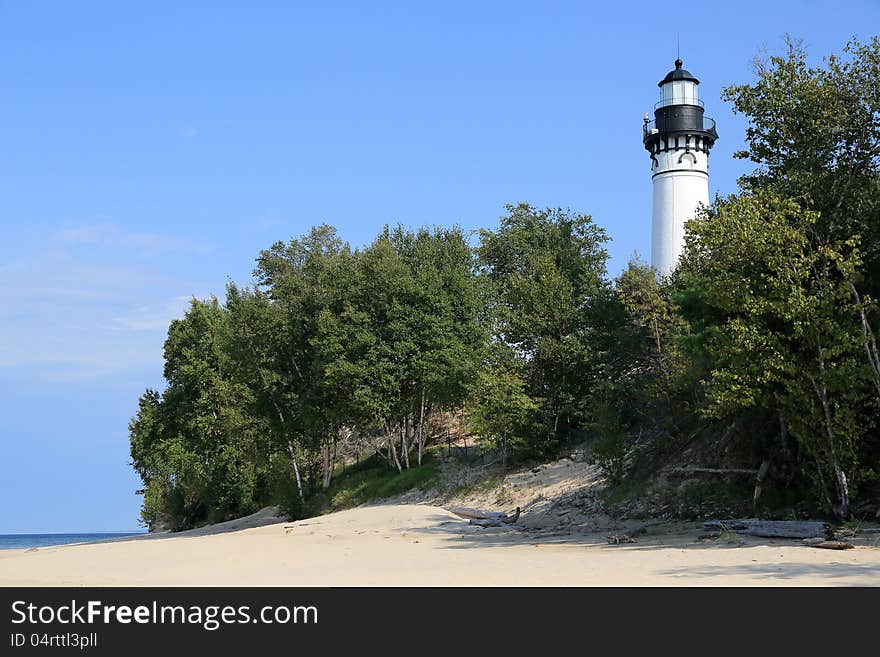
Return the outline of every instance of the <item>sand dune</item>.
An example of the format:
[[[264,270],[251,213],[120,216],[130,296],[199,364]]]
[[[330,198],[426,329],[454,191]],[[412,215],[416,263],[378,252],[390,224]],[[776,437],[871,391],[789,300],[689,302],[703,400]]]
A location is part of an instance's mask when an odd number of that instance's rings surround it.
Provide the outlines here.
[[[0,551],[0,585],[157,585],[738,585],[880,585],[880,548],[864,545],[842,552],[813,549],[788,541],[749,539],[741,546],[695,542],[697,530],[650,533],[636,544],[611,546],[602,534],[553,533],[475,528],[440,507],[424,505],[384,505],[359,508],[294,523],[283,522],[222,533],[169,537],[22,550]]]

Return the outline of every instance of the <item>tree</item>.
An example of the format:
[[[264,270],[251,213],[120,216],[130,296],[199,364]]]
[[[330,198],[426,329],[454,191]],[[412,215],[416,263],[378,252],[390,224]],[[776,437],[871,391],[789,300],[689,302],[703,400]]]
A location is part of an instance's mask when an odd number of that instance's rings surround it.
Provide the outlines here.
[[[791,411],[784,419],[790,424],[811,423],[800,431],[802,438],[822,426],[827,455],[822,456],[814,445],[820,475],[826,462],[839,464],[821,477],[834,480],[838,501],[833,505],[840,516],[847,513],[852,477],[867,478],[880,455],[880,445],[860,437],[866,425],[858,417],[872,417],[880,396],[880,359],[875,338],[880,290],[880,41],[876,36],[866,45],[853,40],[844,47],[843,56],[827,56],[822,67],[810,66],[801,43],[788,38],[786,53],[758,63],[756,83],[727,87],[723,95],[748,117],[747,149],[736,155],[754,161],[759,167],[739,181],[749,199],[717,207],[717,218],[737,216],[761,239],[766,239],[763,254],[769,258],[773,244],[780,269],[789,271],[788,291],[774,288],[777,299],[766,299],[767,307],[779,310],[787,303],[785,318],[799,316],[801,324],[789,326],[792,331],[808,326],[810,331],[798,334],[806,363],[781,349],[783,362],[798,362],[807,378],[790,377],[783,383],[756,371],[742,383],[744,360],[731,370],[721,361],[715,379],[729,377],[728,386],[740,385],[755,406],[762,406],[769,396],[815,404],[812,412]],[[714,304],[698,306],[719,291],[707,276],[684,273],[684,295],[697,302],[689,312],[696,325],[705,327],[706,345],[719,324],[738,331],[740,343],[755,345],[752,366],[766,362],[759,349],[776,349],[761,333],[762,324],[752,317],[729,317]],[[789,227],[785,234],[795,239],[792,253],[764,232],[767,226]],[[767,281],[778,280],[778,272],[771,270],[764,274],[765,291]],[[753,252],[757,245],[747,244],[742,255]],[[811,317],[796,314],[808,307]],[[842,465],[856,458],[861,465]],[[800,307],[791,297],[800,293]],[[790,387],[797,378],[802,388]],[[754,218],[763,214],[764,224]],[[831,448],[841,442],[845,448]]]
[[[595,224],[589,216],[558,209],[539,210],[525,204],[509,206],[496,231],[482,230],[477,252],[487,285],[492,291],[490,329],[496,342],[510,347],[521,362],[529,396],[541,401],[546,431],[551,434],[578,425],[584,418],[584,403],[595,380],[602,375],[606,360],[601,353],[596,327],[602,322],[598,310],[610,292],[605,276],[606,252],[603,245],[608,239],[604,230]]]
[[[501,345],[497,345],[491,350],[492,356],[477,375],[468,407],[468,422],[472,431],[491,440],[501,454],[502,466],[506,468],[513,445],[526,436],[534,414],[540,410],[540,403],[527,394],[527,384],[520,369],[520,364],[511,350]]]
[[[794,201],[765,190],[717,202],[707,219],[689,222],[683,279],[697,281],[703,309],[715,319],[705,345],[715,364],[706,381],[708,403],[705,413],[724,418],[748,408],[779,409],[791,433],[814,459],[820,491],[828,500],[829,486],[836,494],[837,504],[828,503],[839,517],[847,518],[854,487],[872,473],[860,465],[871,435],[878,400],[871,392],[871,373],[861,353],[861,332],[852,319],[857,303],[847,280],[862,265],[856,238],[830,244],[815,239],[819,214],[802,208]]]
[[[255,489],[261,463],[258,458],[262,423],[250,413],[253,401],[249,389],[234,377],[236,368],[227,351],[228,315],[215,299],[204,302],[193,300],[184,318],[172,321],[165,345],[165,378],[168,385],[162,396],[150,390],[141,398],[138,412],[130,426],[132,460],[145,485],[144,520],[151,525],[168,520],[176,527],[186,528],[202,520],[223,520],[256,510]]]
[[[758,66],[758,79],[754,84],[729,86],[724,91],[724,97],[733,102],[735,111],[750,118],[746,135],[747,149],[736,155],[756,163],[759,167],[739,181],[745,191],[768,189],[794,200],[802,207],[817,213],[817,220],[812,228],[818,241],[824,243],[859,238],[862,249],[862,264],[851,282],[852,292],[862,299],[863,313],[853,319],[869,328],[877,323],[876,299],[880,298],[880,38],[875,36],[865,45],[853,39],[845,46],[842,57],[831,55],[825,59],[825,67],[812,67],[807,64],[807,54],[801,43],[788,38],[786,55],[772,57]]]
[[[287,414],[299,440],[289,440],[289,450],[296,469],[296,443],[307,456],[320,452],[321,486],[329,488],[335,464],[338,439],[351,427],[351,400],[338,380],[328,375],[337,370],[333,360],[338,355],[326,347],[325,341],[337,339],[334,324],[344,315],[352,277],[352,256],[350,247],[339,238],[334,228],[324,225],[313,229],[302,238],[285,244],[280,242],[260,254],[254,274],[259,288],[263,289],[278,315],[282,329],[275,334],[283,337],[285,343],[276,343],[268,349],[273,361],[268,364],[273,379],[280,388],[273,398],[283,397],[290,403]]]
[[[296,362],[300,355],[296,350],[297,345],[290,337],[289,327],[280,304],[273,304],[267,295],[256,289],[242,289],[231,283],[227,288],[227,306],[231,325],[229,347],[238,365],[237,375],[251,390],[254,401],[254,412],[266,421],[268,441],[267,449],[268,455],[279,454],[289,458],[300,503],[304,503],[305,496],[300,465],[302,448],[300,442],[302,435],[298,421],[299,401],[304,378]]]
[[[638,260],[631,260],[626,269],[615,279],[615,292],[627,315],[632,336],[636,341],[633,365],[639,368],[643,385],[653,398],[661,399],[666,406],[661,413],[670,414],[682,413],[685,409],[674,405],[674,396],[682,389],[687,389],[689,383],[688,370],[694,365],[683,351],[680,343],[682,336],[687,334],[689,327],[682,317],[673,298],[673,288],[664,281],[653,268]]]
[[[735,111],[750,118],[746,135],[747,149],[736,154],[757,164],[759,168],[739,180],[745,191],[771,188],[809,209],[820,213],[816,228],[839,235],[862,234],[866,243],[875,244],[880,226],[876,222],[880,190],[878,183],[880,168],[880,39],[875,37],[866,45],[853,40],[844,47],[844,58],[832,55],[825,59],[826,68],[807,65],[807,53],[800,42],[787,38],[787,55],[773,57],[757,66],[758,80],[752,85],[735,85],[725,88],[723,98],[733,102]]]
[[[416,347],[411,365],[412,388],[408,392],[410,421],[405,421],[418,448],[418,463],[421,464],[432,414],[438,410],[447,410],[460,406],[465,400],[487,338],[480,321],[483,301],[475,274],[473,253],[460,229],[421,229],[415,232],[398,228],[386,234],[409,271],[411,285],[405,289],[408,330]]]
[[[471,250],[459,228],[411,231],[387,227],[373,242],[356,256],[348,289],[348,303],[343,320],[335,325],[331,345],[340,361],[334,373],[351,388],[353,410],[365,424],[378,425],[385,434],[384,445],[389,463],[399,470],[410,467],[410,453],[417,448],[417,462],[421,464],[433,412],[460,404],[464,400],[484,342],[479,316],[481,309]]]

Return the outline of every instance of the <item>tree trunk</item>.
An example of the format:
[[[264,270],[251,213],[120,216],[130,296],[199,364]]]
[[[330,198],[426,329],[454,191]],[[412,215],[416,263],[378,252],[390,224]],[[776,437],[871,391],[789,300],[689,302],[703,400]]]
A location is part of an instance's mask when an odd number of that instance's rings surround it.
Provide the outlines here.
[[[393,457],[393,462],[399,472],[402,472],[402,468],[397,453],[395,446],[395,438],[393,429],[390,424],[386,422],[386,429],[389,448],[389,451]]]
[[[278,416],[283,431],[286,426],[285,416],[280,406],[276,401],[262,369],[259,365],[256,365],[257,374],[268,397]],[[304,502],[304,496],[301,478],[294,447],[292,442],[288,439],[287,443],[289,452],[292,460],[299,496],[302,502]],[[257,355],[251,343],[248,344],[254,359],[254,363],[258,363]]]
[[[470,524],[487,527],[501,526],[505,524],[515,524],[518,520],[521,514],[521,508],[517,507],[512,515],[504,513],[483,511],[478,509],[459,507],[444,507],[444,509],[464,519],[468,519]]]
[[[325,432],[322,442],[322,488],[326,490],[329,486],[329,479],[328,475],[330,468],[330,460],[329,437]]]
[[[753,497],[753,511],[757,506],[757,502],[761,494],[763,482],[769,470],[770,464],[770,460],[765,458],[762,463],[758,471],[756,476]]]
[[[829,443],[829,448],[831,455],[831,463],[835,476],[839,502],[839,506],[833,510],[840,519],[847,519],[849,511],[849,498],[848,483],[845,475],[838,462],[835,445],[835,438],[826,387],[824,382],[825,366],[820,347],[819,346],[818,361],[821,375],[823,379],[821,386],[812,375],[808,375],[823,410],[824,427]]]
[[[838,489],[840,502],[839,513],[841,519],[845,519],[849,517],[849,495],[848,482],[845,473],[835,460],[833,467]]]
[[[786,421],[783,412],[780,410],[778,414],[780,434],[781,450],[782,454],[787,457],[789,452],[788,445],[788,434]]]
[[[322,448],[323,464],[323,473],[322,488],[327,490],[332,482],[333,471],[335,467],[337,438],[337,430],[333,429],[332,431],[326,432]]]
[[[288,449],[292,460],[295,477],[296,482],[300,499],[304,503],[304,496],[301,478],[294,447],[292,442],[288,440]]]
[[[652,322],[658,357],[662,359],[663,354],[661,344],[661,337],[659,328],[656,316],[652,316]],[[653,308],[653,301],[652,306]]]
[[[425,412],[425,392],[423,387],[420,402],[420,411],[418,437],[418,465],[422,464],[423,453],[424,449],[424,433],[423,428]]]
[[[404,459],[404,465],[408,470],[410,466],[409,461],[409,454],[408,443],[409,435],[410,417],[407,415],[401,426],[401,448]]]

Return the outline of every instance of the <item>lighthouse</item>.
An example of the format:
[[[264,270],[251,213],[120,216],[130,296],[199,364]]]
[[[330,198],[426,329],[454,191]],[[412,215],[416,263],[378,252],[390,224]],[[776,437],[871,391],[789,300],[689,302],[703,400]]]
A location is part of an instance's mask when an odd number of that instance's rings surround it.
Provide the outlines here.
[[[663,275],[668,275],[675,267],[684,247],[685,223],[694,217],[700,204],[708,204],[708,154],[718,137],[713,120],[704,116],[704,106],[698,95],[699,80],[688,71],[682,68],[682,60],[676,59],[674,68],[659,82],[660,100],[654,106],[654,121],[645,113],[643,132],[643,143],[650,156],[653,188],[652,213],[652,265]]]

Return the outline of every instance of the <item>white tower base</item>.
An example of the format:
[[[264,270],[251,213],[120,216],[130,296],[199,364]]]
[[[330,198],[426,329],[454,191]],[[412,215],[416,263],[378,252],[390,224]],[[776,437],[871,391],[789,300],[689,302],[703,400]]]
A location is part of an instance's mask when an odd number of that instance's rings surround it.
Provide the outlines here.
[[[652,266],[664,276],[670,274],[677,264],[684,247],[685,223],[695,217],[701,204],[707,206],[709,201],[708,182],[708,154],[700,151],[687,152],[670,150],[656,154],[656,162],[653,169],[652,240]]]
[[[691,172],[670,172],[657,175],[653,180],[652,237],[652,265],[663,275],[668,275],[674,269],[683,251],[685,232],[685,223],[696,216],[700,204],[708,205],[708,174],[696,171]]]

